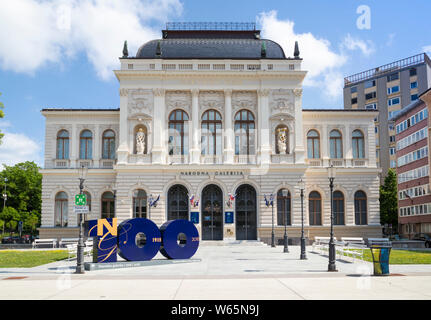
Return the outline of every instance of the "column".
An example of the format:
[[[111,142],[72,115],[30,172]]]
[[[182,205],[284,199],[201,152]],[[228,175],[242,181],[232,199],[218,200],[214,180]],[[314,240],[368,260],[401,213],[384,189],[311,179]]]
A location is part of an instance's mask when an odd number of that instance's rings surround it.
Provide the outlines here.
[[[96,168],[100,167],[99,166],[100,161],[101,157],[101,143],[102,137],[100,131],[100,127],[98,124],[95,126],[94,135],[94,140],[93,138],[94,144],[93,164],[93,165]]]
[[[167,143],[165,143],[166,139],[166,133],[165,96],[165,89],[156,88],[158,89],[153,89],[154,99],[153,124],[153,135],[152,158],[152,164],[166,164],[166,151]]]
[[[234,147],[233,149],[234,141],[234,132],[232,126],[232,90],[227,88],[224,92],[225,101],[224,130],[225,142],[223,154],[224,154],[224,163],[229,164],[233,164],[234,160]]]
[[[70,147],[70,167],[72,168],[76,168],[77,166],[77,156],[79,145],[79,137],[77,133],[77,128],[75,123],[73,123],[72,126],[71,136]]]
[[[293,90],[295,105],[295,148],[294,146],[295,163],[304,163],[305,161],[304,135],[303,128],[302,102],[302,89],[295,89]]]
[[[270,162],[271,149],[270,144],[270,139],[269,116],[269,102],[268,104],[269,96],[269,89],[263,89],[258,91],[258,121],[259,125],[258,127],[259,137],[258,141],[259,141],[259,151],[260,164],[269,164]]]
[[[200,138],[199,117],[199,89],[194,89],[191,91],[192,95],[192,131],[192,147],[190,151],[190,164],[200,164],[200,149],[199,142]]]
[[[126,164],[128,161],[129,148],[128,145],[128,122],[127,118],[128,112],[128,96],[129,90],[122,88],[120,91],[120,122],[119,126],[120,130],[119,135],[119,146],[117,152],[117,164]]]

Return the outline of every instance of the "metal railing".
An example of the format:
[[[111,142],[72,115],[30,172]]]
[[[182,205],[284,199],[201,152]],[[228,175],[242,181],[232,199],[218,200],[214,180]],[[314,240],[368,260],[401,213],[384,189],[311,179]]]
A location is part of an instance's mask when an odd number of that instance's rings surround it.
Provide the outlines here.
[[[372,69],[365,71],[349,76],[344,79],[345,86],[349,85],[375,77],[384,74],[388,73],[407,67],[415,65],[422,63],[426,61],[431,64],[429,57],[424,53],[416,55],[406,58]]]
[[[192,30],[199,31],[197,30],[224,31],[256,31],[256,23],[250,22],[167,22],[166,25],[166,30]]]

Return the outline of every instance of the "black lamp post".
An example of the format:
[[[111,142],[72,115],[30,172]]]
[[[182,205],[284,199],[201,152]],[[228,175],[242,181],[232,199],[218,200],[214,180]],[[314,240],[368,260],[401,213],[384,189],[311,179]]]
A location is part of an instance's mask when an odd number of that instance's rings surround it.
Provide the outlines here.
[[[304,232],[304,219],[303,202],[304,196],[305,184],[303,180],[301,179],[298,184],[301,192],[300,194],[301,196],[301,250],[300,259],[303,260],[307,260],[306,253],[306,248]]]
[[[4,201],[3,202],[3,210],[5,209],[7,198],[6,188],[6,184],[8,180],[5,176],[4,181],[4,188],[3,197]],[[2,234],[4,234],[4,230],[5,224],[3,224],[3,229]]]
[[[335,272],[339,270],[336,270],[335,259],[335,255],[336,253],[335,248],[335,244],[333,234],[333,222],[334,218],[333,211],[333,184],[335,177],[336,173],[336,169],[335,169],[332,164],[328,169],[328,176],[330,184],[329,183],[330,189],[331,213],[330,217],[331,219],[330,239],[329,244],[329,258],[328,271],[331,272]]]
[[[272,193],[268,202],[266,199],[266,195],[265,197],[266,205],[268,208],[271,204],[272,210],[272,225],[271,242],[271,247],[276,247],[275,242],[274,225],[274,198]]]
[[[282,189],[282,194],[284,202],[285,220],[284,227],[284,247],[283,251],[284,253],[288,253],[289,252],[288,248],[288,244],[287,225],[287,210],[286,201],[287,203],[288,190],[286,189]]]
[[[83,274],[85,273],[84,268],[84,247],[83,226],[83,213],[79,214],[79,237],[77,249],[77,262],[76,271],[75,273],[79,274]],[[83,195],[84,183],[88,170],[87,166],[82,165],[78,170],[79,170],[79,177],[80,185],[79,183],[80,194]]]

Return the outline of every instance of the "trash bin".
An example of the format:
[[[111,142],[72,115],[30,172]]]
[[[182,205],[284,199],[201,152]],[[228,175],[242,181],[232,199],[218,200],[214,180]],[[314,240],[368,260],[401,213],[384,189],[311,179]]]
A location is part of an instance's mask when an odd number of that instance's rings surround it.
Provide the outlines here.
[[[386,276],[390,275],[389,268],[389,259],[392,246],[390,245],[370,245],[370,248],[373,261],[374,271],[374,276]]]

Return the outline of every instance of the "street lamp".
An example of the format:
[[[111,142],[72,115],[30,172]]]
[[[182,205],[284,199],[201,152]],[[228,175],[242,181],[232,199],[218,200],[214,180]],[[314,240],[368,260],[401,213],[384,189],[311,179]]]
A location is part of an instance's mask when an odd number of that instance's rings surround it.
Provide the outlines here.
[[[299,187],[301,192],[300,194],[301,198],[301,251],[300,258],[301,260],[305,260],[307,259],[306,254],[306,249],[304,233],[304,218],[303,203],[305,186],[305,182],[301,179],[298,184]]]
[[[288,248],[288,244],[287,225],[287,210],[286,201],[287,203],[288,190],[286,189],[282,189],[282,194],[284,202],[285,220],[284,227],[284,247],[283,251],[284,253],[288,253],[289,252]]]
[[[79,214],[79,237],[77,249],[77,261],[76,272],[74,273],[81,274],[85,273],[84,268],[84,249],[83,228],[83,213]],[[86,166],[82,165],[78,170],[79,176],[79,180],[80,184],[79,185],[80,193],[82,196],[84,187],[84,182],[88,172],[88,168]]]
[[[336,174],[336,169],[335,169],[332,164],[328,169],[328,176],[330,184],[329,185],[330,189],[331,213],[330,219],[331,219],[330,239],[329,244],[329,258],[328,271],[332,272],[336,272],[335,257],[335,244],[333,234],[333,218],[334,220],[333,211],[333,184]]]
[[[276,247],[275,242],[274,225],[274,197],[272,193],[268,202],[265,194],[265,202],[267,207],[269,207],[271,204],[272,210],[272,225],[271,242],[271,247]]]
[[[6,188],[6,184],[8,180],[5,176],[4,181],[4,188],[3,197],[4,201],[3,210],[5,209],[7,197]],[[4,233],[5,223],[4,225],[3,223],[3,227],[2,236]]]

